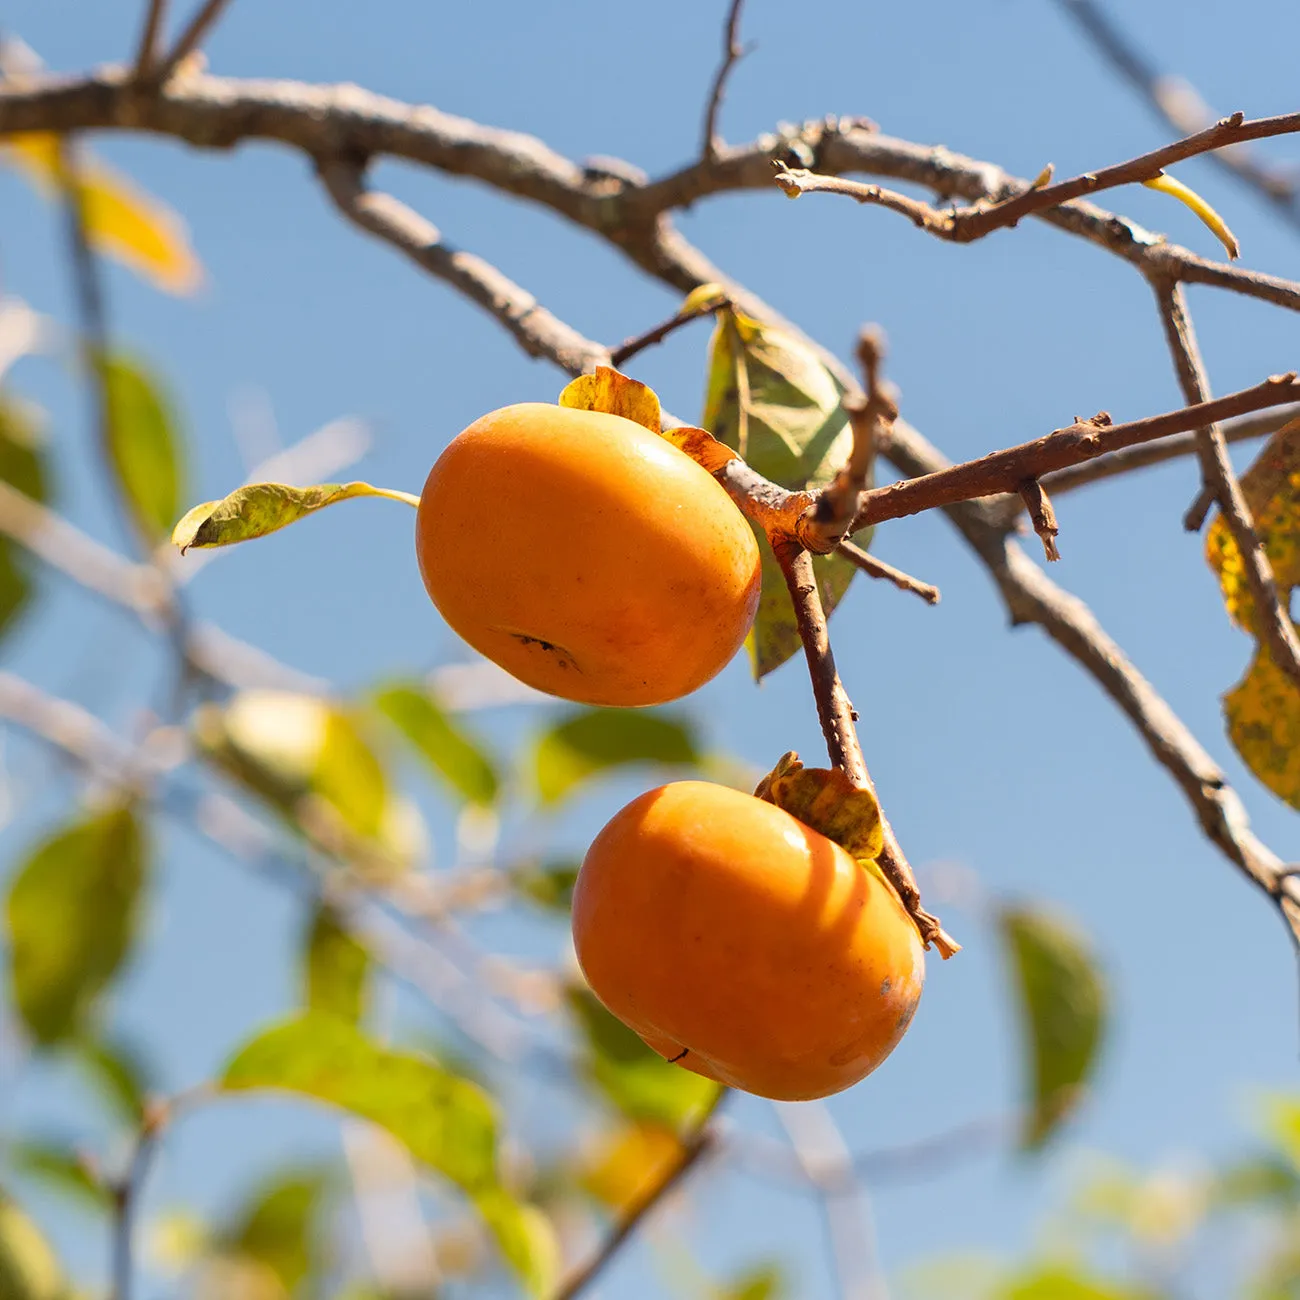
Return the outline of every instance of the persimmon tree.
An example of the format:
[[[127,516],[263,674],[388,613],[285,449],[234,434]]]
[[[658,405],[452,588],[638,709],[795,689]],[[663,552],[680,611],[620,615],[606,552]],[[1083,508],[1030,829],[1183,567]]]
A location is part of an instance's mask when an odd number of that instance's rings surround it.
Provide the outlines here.
[[[1300,379],[1288,371],[1214,398],[1185,296],[1190,283],[1300,310],[1300,284],[1243,266],[1228,221],[1165,169],[1207,154],[1294,221],[1296,188],[1249,153],[1250,142],[1300,131],[1300,115],[1202,120],[1194,103],[1154,81],[1103,14],[1082,0],[1065,5],[1182,135],[1163,148],[1073,177],[1020,179],[992,164],[887,136],[865,118],[825,117],[737,146],[722,139],[719,109],[742,49],[740,0],[729,4],[697,158],[654,179],[615,159],[580,166],[540,141],[357,88],[210,76],[201,49],[227,4],[210,0],[171,25],[166,0],[149,0],[130,60],[76,75],[48,74],[18,41],[4,44],[0,96],[2,158],[48,194],[64,228],[103,477],[134,555],[102,546],[57,512],[36,415],[7,382],[0,394],[0,632],[21,619],[43,574],[56,570],[157,633],[175,671],[175,687],[142,734],[126,734],[34,682],[0,670],[0,716],[76,766],[85,796],[14,862],[5,887],[9,1002],[27,1059],[75,1059],[93,1080],[119,1139],[98,1150],[7,1132],[0,1202],[0,1296],[44,1300],[77,1294],[14,1191],[42,1178],[92,1210],[107,1228],[111,1300],[141,1295],[139,1201],[159,1150],[194,1111],[270,1090],[334,1108],[357,1139],[346,1171],[287,1169],[226,1223],[167,1225],[182,1285],[208,1296],[424,1296],[501,1285],[559,1299],[590,1293],[627,1241],[706,1164],[732,1158],[824,1197],[844,1295],[876,1294],[852,1215],[861,1173],[925,1157],[910,1149],[853,1158],[816,1102],[786,1114],[789,1148],[729,1121],[711,1069],[684,1069],[677,1039],[626,1002],[608,1011],[571,961],[540,970],[479,946],[463,922],[486,907],[515,909],[521,924],[563,934],[579,864],[493,844],[491,826],[521,798],[470,717],[477,698],[523,698],[501,671],[391,678],[360,694],[321,690],[259,649],[193,617],[185,587],[216,547],[255,545],[321,509],[375,495],[420,507],[420,560],[430,592],[465,638],[526,678],[537,654],[548,666],[535,684],[588,704],[552,715],[527,754],[535,799],[555,806],[595,776],[647,765],[756,793],[846,848],[836,868],[851,884],[854,859],[891,902],[911,948],[960,967],[960,946],[923,899],[833,656],[830,618],[860,572],[933,604],[939,592],[868,550],[902,516],[941,512],[987,570],[1013,622],[1038,626],[1119,708],[1215,850],[1300,941],[1300,873],[1252,832],[1243,801],[1198,741],[1081,601],[1047,575],[1072,544],[1053,503],[1069,491],[1178,457],[1196,458],[1201,482],[1185,526],[1201,530],[1228,616],[1254,643],[1248,668],[1223,700],[1227,737],[1264,788],[1300,809],[1300,642],[1288,603],[1300,576]],[[680,698],[726,660],[706,645],[705,668],[681,663],[705,639],[698,610],[655,607],[664,630],[634,695],[566,691],[567,649],[529,626],[507,636],[514,658],[476,636],[476,616],[500,595],[519,544],[489,512],[479,540],[463,488],[328,482],[351,458],[313,443],[216,500],[195,505],[172,401],[148,367],[117,348],[104,308],[100,259],[118,258],[167,293],[192,288],[200,266],[175,215],[95,158],[86,137],[103,131],[167,138],[204,150],[272,140],[301,153],[338,215],[456,291],[557,372],[548,429],[561,430],[565,411],[599,412],[603,438],[630,420],[646,446],[672,443],[692,510],[741,512],[758,544],[762,588],[753,601],[739,572],[721,644],[728,653],[757,604],[746,648],[756,679],[803,655],[829,766],[773,753],[766,778],[708,752],[686,712],[606,707]],[[1146,283],[1185,405],[1122,421],[1101,413],[955,465],[905,420],[880,328],[865,328],[850,350],[788,321],[682,237],[673,215],[715,195],[777,187],[803,204],[849,200],[913,222],[918,236],[966,245],[1033,220],[1127,262]],[[108,1028],[107,996],[140,942],[163,820],[178,820],[304,898],[300,1013],[228,1044],[227,1065],[203,1085],[166,1097]],[[1149,1239],[1180,1246],[1248,1208],[1273,1234],[1256,1264],[1261,1295],[1292,1295],[1300,1281],[1300,1104],[1278,1101],[1268,1113],[1268,1149],[1182,1184],[1172,1203],[1158,1181],[1110,1170],[1090,1182],[1087,1222],[1132,1239],[1132,1278],[1099,1282],[1084,1264],[1041,1261],[988,1278],[989,1295],[1118,1297],[1175,1293],[1176,1277],[1150,1264]],[[586,338],[484,259],[451,246],[422,214],[370,182],[375,164],[389,158],[464,177],[563,217],[681,296],[677,312],[617,345]],[[1047,909],[997,902],[984,940],[1002,945],[1022,1018],[1025,1091],[1014,1117],[937,1135],[941,1158],[990,1143],[1039,1152],[1085,1096],[1107,1023],[1107,990],[1086,938]],[[607,567],[621,537],[668,506],[619,475],[621,526],[564,538],[557,559],[601,593],[651,585],[654,529],[630,572]],[[673,418],[634,373],[646,349],[711,320],[699,421]],[[532,1150],[501,1099],[505,1080],[533,1076],[600,1123],[595,1144]],[[490,846],[472,866],[430,871],[420,813],[399,752],[459,807],[463,833]],[[1141,184],[1186,204],[1222,244],[1227,260],[1208,259],[1100,205]],[[389,977],[416,989],[455,1043],[436,1049],[379,1031],[372,1001]],[[0,375],[42,341],[42,317],[13,298],[0,300]],[[373,1246],[373,1225],[396,1188],[408,1195],[409,1259]],[[507,496],[515,515],[559,491],[540,464],[515,465]],[[738,1298],[777,1295],[778,1272],[762,1267],[696,1291]],[[635,951],[629,934],[587,931],[578,945],[612,970]],[[371,1247],[363,1268],[326,1228],[349,1205]],[[1228,444],[1262,437],[1266,445],[1239,477]],[[816,1096],[781,1073],[768,1096]],[[873,1029],[868,1070],[893,1046]],[[717,980],[741,979],[743,962],[722,962]],[[1021,544],[1034,532],[1044,565]]]

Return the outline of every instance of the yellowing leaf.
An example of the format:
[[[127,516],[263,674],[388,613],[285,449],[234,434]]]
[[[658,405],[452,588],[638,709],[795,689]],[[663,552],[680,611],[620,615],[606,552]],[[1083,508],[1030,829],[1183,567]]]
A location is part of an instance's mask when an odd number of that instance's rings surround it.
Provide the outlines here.
[[[1300,809],[1300,689],[1274,662],[1265,645],[1260,644],[1250,666],[1242,680],[1222,698],[1230,738],[1238,753],[1262,783],[1294,808]]]
[[[849,459],[853,434],[842,406],[842,388],[811,349],[790,334],[722,306],[712,340],[702,425],[765,477],[790,490],[823,487]],[[758,613],[747,643],[756,678],[761,678],[797,653],[801,645],[789,595],[780,568],[761,529],[755,529],[762,558],[762,588]],[[856,568],[840,555],[814,556],[813,565],[824,609],[831,613],[851,583]],[[871,531],[863,530],[853,538],[861,547],[869,544]]]
[[[727,446],[705,430],[689,426],[680,426],[661,433],[663,437],[688,455],[710,473],[715,473],[730,461],[738,458],[738,453]]]
[[[196,711],[191,728],[197,747],[207,758],[282,814],[294,828],[326,848],[381,874],[407,868],[424,851],[424,826],[414,807],[390,789],[383,765],[352,711],[317,697],[277,691],[254,690],[239,693],[226,706],[206,705]]]
[[[411,494],[372,486],[363,482],[298,487],[277,483],[260,483],[243,486],[219,501],[203,503],[190,509],[173,528],[170,541],[183,553],[191,547],[213,547],[226,546],[268,535],[295,522],[307,515],[339,501],[363,497],[385,497],[418,507],[419,498]]]
[[[1189,208],[1222,243],[1230,260],[1240,256],[1240,248],[1237,240],[1219,213],[1203,198],[1189,187],[1167,174],[1162,174],[1142,183],[1146,186],[1175,198]]]
[[[285,1296],[291,1295],[308,1274],[312,1264],[312,1228],[327,1182],[323,1173],[314,1169],[278,1174],[259,1187],[231,1225],[220,1236],[217,1246],[223,1252],[255,1262],[273,1273]]]
[[[639,1203],[682,1159],[683,1143],[674,1130],[659,1124],[640,1122],[627,1124],[602,1138],[596,1150],[588,1157],[580,1174],[580,1183],[588,1193],[617,1213]]]
[[[48,499],[47,472],[38,427],[30,412],[17,400],[0,389],[0,479],[33,500],[43,502]],[[0,536],[0,635],[8,629],[26,605],[30,595],[27,558],[17,544],[7,537]]]
[[[1241,487],[1255,523],[1256,532],[1264,546],[1280,592],[1287,594],[1300,583],[1300,418],[1296,418],[1274,433],[1249,469],[1240,478]],[[1222,517],[1217,515],[1207,535],[1206,558],[1219,577],[1228,615],[1243,629],[1255,632],[1255,614],[1241,556],[1231,532]]]
[[[103,163],[83,152],[76,165],[75,173],[88,239],[92,246],[126,264],[161,289],[174,294],[190,294],[202,284],[202,269],[192,250],[184,224],[172,210]],[[47,197],[60,193],[66,184],[60,138],[52,133],[26,133],[6,137],[0,156],[7,156]]]
[[[811,769],[804,767],[793,751],[783,756],[772,773],[763,778],[755,792],[756,796],[780,807],[803,823],[838,843],[854,858],[863,862],[875,861],[883,846],[883,832],[879,806],[873,792],[855,787],[843,771],[836,769]]]
[[[371,965],[369,952],[341,922],[336,913],[323,904],[315,912],[307,934],[303,958],[305,1003],[310,1010],[336,1016],[352,1024],[359,1023],[365,1011]]]
[[[166,536],[184,495],[183,446],[177,418],[157,379],[136,361],[114,354],[99,359],[107,406],[108,455],[118,481],[119,488],[142,535],[152,545]]]
[[[57,1258],[42,1233],[32,1220],[4,1191],[0,1189],[0,1295],[7,1300],[70,1300],[67,1284]]]
[[[561,1267],[561,1250],[556,1230],[544,1212],[536,1206],[520,1200],[499,1185],[476,1193],[472,1198],[475,1209],[495,1238],[503,1258],[523,1283],[529,1295],[541,1299],[552,1295]]]
[[[12,878],[6,906],[13,997],[20,1016],[37,1042],[48,1046],[72,1036],[82,1025],[93,1004],[125,958],[137,927],[140,895],[147,873],[146,845],[132,808],[123,806],[76,821],[41,844]]]
[[[1006,949],[1020,1007],[1026,1066],[1027,1109],[1022,1142],[1030,1150],[1041,1146],[1082,1099],[1095,1065],[1105,1023],[1107,998],[1101,975],[1084,937],[1069,922],[1035,909],[1008,906],[999,917],[1001,936]]]
[[[643,426],[656,434],[660,432],[661,407],[658,398],[652,389],[610,367],[599,366],[593,374],[579,376],[569,383],[559,395],[558,404],[563,407],[601,412],[620,416]]]

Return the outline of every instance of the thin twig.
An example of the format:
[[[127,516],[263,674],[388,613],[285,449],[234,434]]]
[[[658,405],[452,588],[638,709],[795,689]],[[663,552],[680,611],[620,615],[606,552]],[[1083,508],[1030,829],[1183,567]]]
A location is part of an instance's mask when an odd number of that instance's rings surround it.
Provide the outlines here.
[[[170,0],[149,0],[149,5],[142,31],[134,66],[134,80],[142,83],[148,80],[158,51],[159,39],[168,6]]]
[[[744,0],[731,0],[723,37],[723,57],[712,83],[704,121],[702,145],[702,157],[708,161],[716,158],[723,142],[718,132],[717,123],[728,77],[736,64],[748,52],[739,42],[739,29]]]
[[[665,1168],[655,1182],[623,1210],[613,1228],[592,1257],[569,1273],[562,1281],[552,1300],[573,1300],[605,1270],[625,1242],[668,1195],[679,1186],[697,1165],[717,1148],[717,1134],[711,1121],[728,1092],[720,1088],[710,1104],[682,1139],[676,1158]]]
[[[855,725],[857,718],[836,669],[825,616],[813,571],[811,554],[791,538],[776,535],[769,538],[788,587],[809,670],[816,707],[832,765],[842,770],[857,787],[876,793],[865,762]],[[915,923],[926,946],[934,945],[945,959],[960,950],[960,946],[946,934],[936,918],[922,908],[913,872],[882,809],[881,821],[884,844],[877,862]]]
[[[937,605],[940,600],[940,591],[938,587],[921,581],[870,554],[848,539],[840,542],[835,550],[871,578],[888,580],[900,589],[920,596],[931,605]]]
[[[806,519],[806,528],[798,534],[806,546],[814,534],[823,545],[812,548],[829,552],[845,538],[855,514],[860,494],[865,490],[872,471],[876,447],[886,442],[899,413],[896,394],[879,374],[884,351],[883,333],[871,326],[860,333],[857,352],[864,379],[865,396],[849,395],[843,402],[853,434],[852,448],[848,461],[837,473],[834,479],[818,496]]]
[[[112,1266],[112,1286],[108,1300],[130,1300],[133,1268],[133,1240],[138,1204],[153,1156],[158,1146],[162,1131],[172,1117],[172,1107],[166,1102],[155,1102],[147,1105],[144,1119],[139,1130],[126,1177],[113,1191]]]
[[[160,62],[152,78],[157,85],[164,85],[183,60],[194,51],[218,20],[231,0],[206,0],[185,29],[170,52]]]
[[[1193,87],[1180,77],[1159,74],[1150,61],[1093,0],[1058,0],[1062,7],[1075,18],[1101,55],[1136,89],[1161,120],[1180,132],[1190,135],[1210,127],[1216,118]],[[1273,206],[1292,225],[1300,228],[1300,186],[1295,175],[1269,164],[1244,145],[1234,145],[1209,154],[1207,160],[1224,169]]]
[[[589,341],[537,303],[536,299],[483,259],[445,244],[437,227],[391,195],[366,189],[363,166],[336,158],[321,162],[318,170],[326,190],[342,214],[368,232],[389,243],[428,272],[452,285],[498,320],[531,356],[553,359],[574,376],[611,363],[609,351]]]
[[[681,311],[641,334],[628,339],[610,353],[609,365],[618,368],[646,348],[662,341],[681,327],[701,317],[712,315],[721,304],[718,300],[711,300],[704,304],[686,311]]]
[[[1029,478],[1020,483],[1017,490],[1029,514],[1033,527],[1043,544],[1046,560],[1059,561],[1061,557],[1056,541],[1059,531],[1055,513],[1050,499],[1037,478]]]
[[[1197,425],[1198,452],[1206,485],[1213,487],[1220,511],[1237,545],[1263,639],[1276,665],[1300,686],[1300,640],[1278,587],[1269,559],[1257,535],[1249,507],[1235,473],[1224,440],[1212,418]],[[1209,391],[1208,380],[1181,285],[1167,281],[1153,283],[1164,331],[1182,390],[1189,402],[1204,401]]]

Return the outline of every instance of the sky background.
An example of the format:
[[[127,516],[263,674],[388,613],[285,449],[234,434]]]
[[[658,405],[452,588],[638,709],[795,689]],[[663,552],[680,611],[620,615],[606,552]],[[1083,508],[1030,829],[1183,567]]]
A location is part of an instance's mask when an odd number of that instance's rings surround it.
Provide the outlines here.
[[[985,572],[939,514],[881,526],[876,553],[943,589],[938,608],[860,580],[831,628],[884,805],[924,883],[964,880],[965,899],[933,904],[966,949],[947,965],[931,960],[926,994],[910,1034],[879,1073],[829,1104],[854,1151],[914,1140],[1015,1105],[1018,1082],[1014,1015],[984,912],[997,898],[1027,897],[1059,905],[1091,933],[1112,986],[1115,1014],[1094,1098],[1045,1162],[989,1156],[915,1185],[872,1188],[880,1255],[891,1276],[945,1251],[1022,1252],[1085,1152],[1102,1149],[1140,1163],[1208,1158],[1241,1145],[1261,1091],[1295,1087],[1299,1038],[1294,957],[1273,911],[1202,838],[1180,795],[1100,690],[1034,629],[1013,630]],[[112,331],[166,376],[188,432],[192,501],[222,496],[267,452],[343,415],[371,422],[374,446],[351,475],[416,492],[445,442],[481,413],[512,402],[554,399],[565,376],[524,356],[491,319],[339,220],[300,155],[272,144],[203,153],[165,140],[98,137],[94,148],[184,214],[208,281],[195,299],[167,299],[117,267],[106,270]],[[942,245],[891,214],[816,195],[792,205],[774,189],[702,201],[679,225],[721,266],[842,355],[864,321],[883,325],[904,415],[955,460],[1021,441],[1104,408],[1123,421],[1180,404],[1148,289],[1126,264],[1032,221],[968,248]],[[344,82],[537,136],[566,156],[618,155],[654,174],[682,165],[698,149],[703,97],[717,60],[723,4],[669,0],[648,8],[568,0],[447,6],[404,0],[236,0],[207,48],[215,73]],[[1099,61],[1056,5],[1040,0],[928,5],[749,0],[743,32],[756,48],[734,73],[720,122],[732,142],[826,112],[870,115],[891,135],[940,144],[1030,176],[1052,161],[1060,177],[1135,155],[1169,136]],[[1083,597],[1240,788],[1259,834],[1286,859],[1297,856],[1295,816],[1245,771],[1224,737],[1218,700],[1247,667],[1250,644],[1225,618],[1200,540],[1179,526],[1198,479],[1190,460],[1060,499],[1060,582]],[[195,612],[344,691],[468,657],[426,599],[414,563],[409,512],[381,501],[348,505],[210,565],[190,588]],[[168,826],[146,940],[115,1001],[114,1022],[147,1046],[167,1089],[199,1082],[256,1026],[294,1006],[300,902]],[[676,297],[558,217],[468,183],[385,162],[375,177],[438,224],[450,242],[487,257],[585,335],[615,344],[673,311]],[[1294,112],[1300,7],[1261,0],[1222,5],[1131,0],[1122,21],[1163,68],[1186,75],[1218,111]],[[38,607],[0,649],[0,663],[129,731],[165,671],[159,648],[124,615],[51,578]],[[170,1136],[145,1196],[146,1213],[179,1203],[216,1215],[291,1154],[333,1149],[335,1122],[281,1102],[201,1113]],[[816,1203],[798,1191],[723,1172],[702,1182],[693,1237],[710,1270],[779,1253],[810,1300],[834,1295]],[[793,661],[756,689],[742,658],[685,705],[711,746],[765,769],[786,749],[816,756],[822,747],[803,664]],[[62,510],[96,538],[126,548],[97,471],[87,404],[65,357],[22,361],[12,383],[48,410]],[[1300,362],[1300,321],[1276,308],[1195,286],[1189,295],[1215,391],[1228,392]],[[59,71],[119,60],[135,48],[137,0],[4,0],[0,21]],[[60,221],[14,174],[0,170],[0,286],[67,323],[73,318]],[[40,750],[6,735],[1,873],[65,810],[77,783]],[[1202,160],[1177,170],[1229,218],[1251,268],[1300,276],[1300,238]],[[86,1098],[64,1067],[9,1060],[0,1081],[4,1126],[79,1132]],[[700,411],[706,326],[640,358],[633,369],[683,419]],[[562,812],[510,832],[552,849],[578,851],[644,780],[603,783]],[[1212,258],[1218,247],[1185,209],[1146,190],[1124,190],[1106,203]],[[29,1204],[86,1278],[102,1277],[103,1244],[93,1224],[37,1192]],[[477,714],[473,723],[508,758],[554,709],[513,708]],[[650,1252],[636,1246],[608,1276],[605,1296],[662,1295]],[[499,919],[481,930],[484,940],[561,954],[563,927],[525,937]],[[423,801],[443,865],[455,856],[449,804]],[[523,1123],[542,1124],[555,1097],[521,1087],[513,1098]],[[777,1133],[766,1103],[738,1098],[736,1121]],[[1268,157],[1297,160],[1293,140],[1265,144]]]

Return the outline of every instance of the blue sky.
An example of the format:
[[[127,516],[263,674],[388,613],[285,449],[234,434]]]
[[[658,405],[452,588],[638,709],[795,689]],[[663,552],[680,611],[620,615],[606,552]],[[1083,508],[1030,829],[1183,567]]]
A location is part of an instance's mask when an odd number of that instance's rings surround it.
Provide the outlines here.
[[[880,1255],[891,1273],[948,1249],[1020,1250],[1076,1152],[1100,1147],[1141,1163],[1238,1144],[1258,1090],[1295,1086],[1298,1045],[1294,961],[1278,920],[1199,834],[1179,795],[1101,692],[1035,630],[1011,631],[989,580],[942,517],[882,525],[875,550],[944,591],[938,608],[859,581],[831,628],[886,808],[924,881],[959,863],[987,899],[1018,895],[1059,904],[1090,931],[1110,975],[1116,1014],[1095,1098],[1048,1162],[983,1159],[923,1185],[874,1189]],[[523,356],[490,319],[340,222],[300,156],[269,144],[205,154],[163,140],[102,138],[94,146],[185,215],[209,283],[195,300],[165,299],[117,268],[107,272],[113,329],[167,377],[188,427],[194,500],[222,495],[247,472],[229,412],[259,402],[286,443],[344,414],[372,422],[375,443],[358,475],[416,492],[441,447],[474,417],[509,402],[554,399],[564,376]],[[905,416],[956,460],[1032,437],[1103,408],[1124,420],[1179,403],[1148,290],[1126,265],[1033,222],[968,248],[942,246],[892,215],[819,195],[792,205],[775,192],[709,199],[681,219],[682,230],[723,267],[841,354],[865,320],[884,326]],[[215,73],[342,81],[539,136],[567,156],[617,154],[654,173],[683,163],[698,146],[703,93],[717,57],[722,5],[670,0],[647,9],[573,0],[462,5],[236,0],[208,48]],[[744,32],[757,46],[733,77],[721,123],[732,141],[827,112],[871,115],[891,134],[945,145],[1031,176],[1050,160],[1060,176],[1132,156],[1168,136],[1083,44],[1056,6],[1032,0],[926,6],[750,0]],[[1226,620],[1198,540],[1179,527],[1197,480],[1191,461],[1061,499],[1061,583],[1081,595],[1229,773],[1264,840],[1294,858],[1295,816],[1247,774],[1224,739],[1217,700],[1246,667],[1249,644]],[[345,690],[466,656],[426,599],[412,558],[410,513],[377,501],[343,507],[214,564],[191,587],[196,611]],[[146,947],[123,985],[116,1016],[153,1051],[168,1087],[201,1080],[258,1023],[292,1006],[298,903],[169,827]],[[887,1066],[831,1106],[854,1150],[888,1146],[1010,1107],[1018,1089],[1015,1030],[1003,972],[979,907],[945,904],[944,921],[968,946],[952,963],[933,963],[918,1020]],[[452,242],[488,257],[586,335],[616,343],[673,310],[675,296],[554,216],[471,184],[384,163],[377,179],[425,213]],[[1123,6],[1129,30],[1222,111],[1293,112],[1300,9],[1266,0],[1242,0],[1228,25],[1220,5],[1143,0]],[[4,665],[128,728],[162,668],[158,648],[122,616],[52,579],[40,608],[0,651]],[[278,1107],[199,1116],[169,1140],[146,1203],[221,1208],[285,1151],[332,1143],[331,1123]],[[832,1296],[815,1205],[789,1190],[714,1174],[701,1200],[701,1255],[712,1267],[780,1251],[803,1273],[802,1296]],[[740,659],[688,704],[711,744],[762,768],[788,748],[815,755],[822,747],[803,666],[793,662],[756,689]],[[1300,321],[1274,308],[1199,288],[1190,297],[1216,392],[1245,386],[1300,360]],[[65,513],[107,544],[124,546],[97,476],[85,399],[61,361],[26,360],[13,382],[48,409]],[[7,0],[0,19],[60,71],[116,60],[133,48],[140,4],[123,0]],[[72,319],[59,221],[10,173],[0,172],[0,283],[46,313]],[[1201,161],[1178,170],[1230,219],[1250,267],[1294,277],[1298,237]],[[5,868],[66,803],[75,783],[38,750],[6,739],[5,758],[23,808],[0,834]],[[703,397],[703,326],[646,355],[635,371],[688,419]],[[551,846],[578,850],[638,784],[607,784],[529,829]],[[78,1104],[74,1085],[56,1068],[3,1079],[18,1123],[47,1122]],[[1109,196],[1113,206],[1211,257],[1214,241],[1181,206],[1140,189]],[[100,1243],[47,1199],[33,1202],[71,1256],[93,1270]],[[540,713],[520,708],[475,719],[505,756],[538,726]],[[630,1252],[608,1294],[660,1294],[647,1252]],[[454,853],[448,807],[426,804],[443,863]],[[772,1129],[765,1106],[741,1099],[736,1119]],[[500,921],[485,937],[524,942]],[[1264,151],[1294,159],[1286,140]]]

